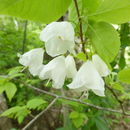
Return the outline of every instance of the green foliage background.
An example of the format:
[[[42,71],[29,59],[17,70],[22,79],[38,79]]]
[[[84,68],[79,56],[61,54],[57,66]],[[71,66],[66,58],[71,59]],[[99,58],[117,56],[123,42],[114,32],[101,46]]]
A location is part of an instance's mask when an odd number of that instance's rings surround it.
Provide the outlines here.
[[[18,55],[32,49],[38,47],[44,47],[44,43],[39,40],[39,33],[47,23],[58,20],[62,15],[70,21],[71,21],[75,28],[76,36],[79,37],[79,26],[78,19],[73,1],[69,0],[47,0],[49,1],[41,0],[0,0],[0,20],[0,93],[4,93],[9,109],[2,114],[2,116],[7,116],[18,121],[14,126],[16,129],[22,126],[18,124],[24,125],[30,116],[35,115],[46,107],[53,98],[44,94],[40,94],[27,87],[29,84],[39,88],[59,94],[60,94],[60,91],[51,89],[51,82],[38,80],[38,77],[33,78],[26,69],[22,72],[23,68],[18,62]],[[83,101],[108,108],[120,109],[120,104],[111,91],[112,90],[123,104],[126,111],[130,112],[130,106],[129,102],[130,98],[130,37],[130,1],[128,0],[83,0],[78,0],[78,4],[82,20],[84,38],[87,40],[84,46],[92,51],[88,55],[90,58],[92,54],[97,53],[101,56],[111,69],[112,74],[104,79],[107,85],[110,89],[106,88],[106,98],[99,97],[90,92],[88,99],[84,97]],[[130,121],[129,117],[115,113],[97,110],[88,106],[82,105],[75,102],[63,100],[59,99],[54,107],[58,110],[61,110],[62,103],[69,107],[69,112],[67,115],[67,120],[65,125],[63,121],[63,114],[56,112],[55,120],[59,123],[54,123],[53,129],[60,130],[74,130],[78,129],[87,130],[113,130],[122,124],[122,122],[129,128]],[[86,61],[85,53],[81,52],[74,58]],[[45,63],[47,63],[51,58],[45,53]],[[71,81],[67,80],[63,88],[67,91],[66,84]],[[115,29],[112,24],[118,24],[119,28]],[[67,96],[71,96],[77,98],[75,95],[68,94]],[[15,16],[17,17],[10,17],[6,15]],[[26,29],[26,36],[24,35]],[[68,13],[64,13],[68,10]]]

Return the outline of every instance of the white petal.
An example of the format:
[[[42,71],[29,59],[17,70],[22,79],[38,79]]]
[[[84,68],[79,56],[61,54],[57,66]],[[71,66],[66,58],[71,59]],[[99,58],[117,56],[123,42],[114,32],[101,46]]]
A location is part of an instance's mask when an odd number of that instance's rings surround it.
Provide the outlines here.
[[[97,55],[93,55],[92,57],[92,61],[95,67],[101,76],[104,77],[110,74],[110,71],[108,67],[104,61]]]
[[[66,74],[65,65],[65,58],[62,56],[58,56],[60,57],[57,57],[52,60],[46,65],[44,67],[39,76],[40,78],[44,80],[45,79],[52,79],[53,81],[53,87],[59,89],[57,88],[61,88],[63,86]]]
[[[101,97],[105,96],[104,91],[100,90],[93,90],[95,89],[91,90],[97,95],[99,96],[103,96]]]
[[[74,42],[65,40],[62,39],[57,37],[54,37],[52,38],[45,43],[45,47],[48,54],[49,55],[53,57],[57,56],[61,54],[63,54],[67,52],[67,50],[71,52],[73,52],[74,48],[74,44],[75,46]]]
[[[74,78],[77,72],[76,65],[73,57],[69,55],[68,55],[65,60],[66,68],[66,74],[67,78]]]
[[[31,51],[27,52],[20,56],[19,63],[25,66],[34,66],[32,65],[36,66],[41,65],[43,61],[43,56],[44,52],[42,48],[38,48],[36,49],[32,49]]]
[[[74,89],[80,89],[84,91],[86,88],[86,90],[90,90],[90,89],[96,94],[100,96],[104,96],[104,82],[103,80],[95,68],[92,62],[90,61],[88,61],[84,64],[83,64],[77,73],[75,78],[74,79],[71,84],[68,85],[69,88]]]
[[[55,37],[61,37],[65,40],[72,41],[74,41],[74,30],[72,25],[70,24],[72,23],[67,22],[63,21],[65,22],[53,22],[46,26],[43,30],[40,35],[40,39],[45,42],[46,42],[52,38]]]
[[[43,71],[44,65],[40,64],[42,65],[34,66],[36,65],[30,66],[29,67],[29,72],[34,76],[39,75],[41,71],[42,69]]]

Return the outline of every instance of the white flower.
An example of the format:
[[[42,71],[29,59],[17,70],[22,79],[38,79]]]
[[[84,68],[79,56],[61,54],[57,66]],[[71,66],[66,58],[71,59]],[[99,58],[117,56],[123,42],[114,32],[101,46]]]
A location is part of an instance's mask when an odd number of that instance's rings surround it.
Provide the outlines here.
[[[77,89],[79,91],[91,90],[90,89],[97,95],[100,96],[105,96],[104,93],[104,82],[100,75],[96,69],[93,63],[91,62],[93,61],[87,61],[87,62],[83,64],[77,73],[74,79],[70,85],[69,83],[68,87],[71,89]]]
[[[74,78],[77,72],[77,71],[76,67],[75,62],[72,56],[68,55],[65,60],[66,68],[66,72],[67,78]]]
[[[44,67],[39,76],[41,80],[42,79],[43,80],[48,79],[52,79],[53,83],[53,87],[56,88],[61,88],[63,86],[66,74],[65,69],[65,58],[62,56],[58,56],[60,57],[57,57],[52,60],[46,65]]]
[[[54,57],[58,55],[66,53],[68,51],[72,53],[74,50],[75,43],[74,42],[74,30],[71,24],[72,23],[66,22],[52,22],[52,23],[46,26],[43,30],[40,35],[40,39],[45,42],[45,47],[47,52],[50,56]]]
[[[43,80],[48,79],[52,79],[53,83],[53,87],[58,89],[63,87],[64,83],[66,77],[73,78],[74,74],[75,76],[76,71],[74,59],[70,56],[66,57],[68,58],[66,60],[64,56],[59,56],[57,57],[52,60],[46,65],[44,67],[39,76],[41,80],[42,79]],[[69,62],[69,63],[67,62],[68,60]],[[72,69],[72,71],[69,70]]]
[[[102,77],[105,77],[110,74],[110,71],[108,67],[104,61],[97,55],[96,54],[92,56],[92,61],[96,69]]]
[[[44,52],[42,48],[38,48],[36,49],[32,49],[31,51],[27,52],[20,56],[19,63],[27,67],[29,67],[29,69],[30,73],[34,76],[38,75],[40,71],[43,67],[42,63],[43,61],[43,56]]]
[[[42,64],[37,65],[39,64],[35,65],[29,66],[29,72],[34,76],[39,75],[39,74],[44,67],[44,65]]]

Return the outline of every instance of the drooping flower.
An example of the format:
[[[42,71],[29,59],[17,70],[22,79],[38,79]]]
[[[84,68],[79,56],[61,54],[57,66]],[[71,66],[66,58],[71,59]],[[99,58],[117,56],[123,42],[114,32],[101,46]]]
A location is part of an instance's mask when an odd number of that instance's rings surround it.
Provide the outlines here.
[[[104,61],[97,55],[96,54],[92,56],[92,61],[96,69],[102,77],[105,77],[110,74],[110,71],[108,67]]]
[[[68,55],[65,60],[66,68],[66,74],[67,78],[74,78],[77,72],[76,65],[73,57],[69,55]]]
[[[75,89],[76,91],[76,89],[81,92],[84,91],[88,90],[92,90],[96,95],[101,96],[105,96],[104,91],[105,90],[104,87],[104,82],[100,75],[96,69],[93,63],[91,62],[93,61],[87,61],[87,62],[83,64],[77,73],[74,79],[70,85],[69,83],[68,87],[71,89]]]
[[[39,76],[41,80],[42,79],[43,80],[48,79],[52,79],[53,83],[53,87],[56,88],[61,88],[63,86],[65,78],[66,73],[65,72],[65,58],[62,56],[58,56],[60,57],[57,57],[52,60],[46,65],[44,67]]]
[[[46,51],[50,56],[54,57],[59,55],[62,54],[66,53],[68,51],[72,53],[73,53],[75,44],[74,41],[74,30],[71,24],[72,23],[67,22],[63,21],[65,22],[53,22],[45,27],[41,33],[40,35],[40,39],[45,42],[45,45]]]
[[[104,84],[105,84],[102,78],[103,77],[105,77],[110,74],[110,71],[108,67],[104,61],[97,55],[96,54],[92,56],[92,61],[89,61],[89,60],[84,64],[83,64],[77,73],[75,78],[74,79],[70,85],[69,83],[68,87],[71,89],[75,89],[79,91],[86,91],[91,89],[96,95],[101,96],[105,96],[104,91],[105,91]]]
[[[44,67],[39,76],[40,78],[40,79],[44,80],[47,79],[51,79],[53,82],[53,87],[58,89],[63,87],[64,83],[66,77],[71,78],[73,78],[74,74],[75,76],[76,71],[74,59],[70,56],[68,56],[65,60],[65,57],[63,56],[59,56],[57,57],[52,60],[46,65]],[[69,70],[72,69],[72,71]],[[68,62],[69,60],[69,64]]]
[[[36,49],[32,49],[32,50],[27,52],[20,56],[19,63],[23,65],[24,66],[28,67],[31,74],[34,76],[38,75],[40,71],[43,67],[42,61],[43,63],[43,58],[44,50],[42,48],[38,48]]]

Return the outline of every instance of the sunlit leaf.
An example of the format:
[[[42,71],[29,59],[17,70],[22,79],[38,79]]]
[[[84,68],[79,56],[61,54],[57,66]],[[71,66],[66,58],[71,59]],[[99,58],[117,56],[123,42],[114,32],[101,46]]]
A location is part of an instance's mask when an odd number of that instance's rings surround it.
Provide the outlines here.
[[[91,26],[90,24],[90,27],[89,36],[93,46],[95,49],[95,50],[99,55],[99,56],[107,62],[112,62],[117,55],[119,51],[120,45],[120,40],[119,35],[115,29],[114,28],[114,27],[107,23],[103,22],[98,22],[100,23],[95,23],[95,24]]]
[[[125,69],[119,72],[118,75],[118,79],[122,82],[130,84],[130,68],[126,69]]]
[[[58,20],[67,10],[68,7],[71,2],[71,0],[39,0],[7,0],[0,0],[0,14],[4,14],[13,16],[20,17],[24,19],[25,19],[47,23]]]

